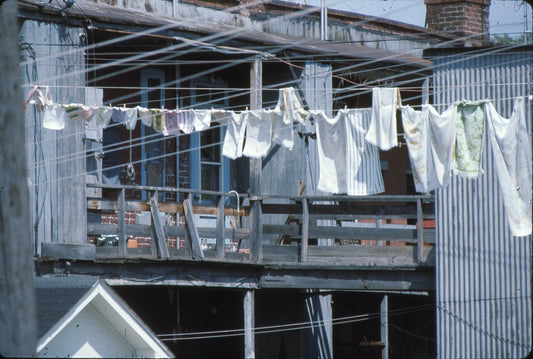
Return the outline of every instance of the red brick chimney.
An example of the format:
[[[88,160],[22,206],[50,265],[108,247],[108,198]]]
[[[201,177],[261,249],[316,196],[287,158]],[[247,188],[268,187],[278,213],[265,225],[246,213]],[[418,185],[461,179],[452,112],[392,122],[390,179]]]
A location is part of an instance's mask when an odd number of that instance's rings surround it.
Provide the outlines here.
[[[424,0],[426,7],[426,24],[429,29],[450,33],[462,38],[465,46],[480,46],[489,43],[489,14],[490,0]]]

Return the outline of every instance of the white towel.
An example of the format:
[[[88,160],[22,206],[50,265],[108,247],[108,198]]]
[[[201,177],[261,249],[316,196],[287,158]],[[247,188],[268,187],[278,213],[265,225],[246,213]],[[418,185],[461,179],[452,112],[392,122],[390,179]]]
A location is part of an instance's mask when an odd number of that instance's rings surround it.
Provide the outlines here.
[[[499,186],[511,232],[515,236],[526,236],[532,234],[532,213],[531,200],[532,196],[531,185],[532,181],[531,148],[525,120],[524,99],[520,98],[515,101],[514,109],[510,119],[503,118],[497,112],[492,103],[485,103],[485,112],[487,120],[488,133],[492,147],[494,163],[498,178]]]
[[[397,135],[396,112],[400,105],[401,100],[399,94],[399,90],[396,88],[373,88],[372,93],[372,109],[371,122],[365,138],[369,142],[377,146],[382,150],[386,151],[394,147],[398,146]]]
[[[292,150],[294,145],[294,138],[293,125],[291,121],[285,121],[286,117],[285,118],[282,111],[278,109],[268,110],[267,111],[271,119],[272,127],[272,142],[279,144],[288,149]]]
[[[242,156],[242,153],[244,141],[244,137],[248,115],[250,111],[245,111],[238,113],[231,111],[227,112],[230,116],[227,122],[227,128],[224,140],[222,152],[223,155],[231,159],[234,159]]]
[[[384,192],[385,191],[382,175],[378,148],[365,140],[365,135],[367,132],[371,119],[371,108],[366,109],[352,109],[339,111],[341,117],[339,121],[344,120],[346,135],[346,176],[347,194],[356,196],[361,195],[370,195]]]
[[[68,115],[63,106],[59,104],[53,104],[45,107],[44,115],[43,120],[43,128],[54,130],[60,130],[64,129],[66,121],[69,119]]]
[[[245,156],[259,158],[266,155],[271,146],[272,126],[271,115],[263,110],[259,110],[255,111],[250,111],[246,123],[246,136],[243,154]]]
[[[430,105],[424,105],[421,111],[416,111],[409,106],[402,107],[402,121],[410,158],[416,190],[421,193],[425,193],[448,185],[451,175],[451,169],[453,157],[453,149],[455,137],[455,129],[456,105],[451,106],[441,115]]]
[[[209,110],[193,110],[194,118],[194,127],[195,131],[203,131],[209,128],[211,123],[211,111]]]
[[[347,193],[346,156],[346,137],[344,120],[338,120],[342,117],[338,115],[333,118],[328,118],[323,111],[310,111],[310,115],[314,118],[316,126],[319,167],[318,183],[317,188],[322,191],[330,193]]]

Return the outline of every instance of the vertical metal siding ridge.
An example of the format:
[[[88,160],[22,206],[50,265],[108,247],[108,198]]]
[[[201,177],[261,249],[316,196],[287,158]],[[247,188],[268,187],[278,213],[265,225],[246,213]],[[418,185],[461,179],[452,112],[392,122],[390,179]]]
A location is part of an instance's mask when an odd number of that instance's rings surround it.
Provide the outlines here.
[[[492,152],[486,136],[484,140],[483,163],[486,174],[474,181],[454,177],[449,187],[436,191],[437,225],[437,306],[437,354],[439,358],[521,357],[527,354],[531,347],[531,236],[516,238],[511,236],[500,196],[497,177],[492,164]],[[512,97],[530,94],[531,53],[488,55],[470,58],[435,59],[434,64],[435,105],[441,111],[457,99],[491,99],[498,111],[504,116],[509,117],[514,105]],[[480,200],[485,195],[486,201]]]

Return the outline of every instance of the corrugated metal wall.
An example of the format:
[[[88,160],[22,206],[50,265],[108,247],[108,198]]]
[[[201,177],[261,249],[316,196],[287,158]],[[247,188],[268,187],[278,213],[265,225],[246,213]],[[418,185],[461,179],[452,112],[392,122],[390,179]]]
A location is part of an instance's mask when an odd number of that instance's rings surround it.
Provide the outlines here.
[[[437,232],[437,345],[439,358],[522,358],[531,351],[532,334],[531,321],[532,237],[513,237],[509,229],[499,191],[497,176],[493,167],[492,150],[485,135],[483,159],[483,166],[486,173],[477,180],[469,180],[455,176],[449,186],[436,192]],[[473,51],[469,54],[440,56],[434,59],[434,103],[442,110],[455,101],[466,99],[473,100],[490,99],[502,116],[510,117],[516,96],[531,96],[531,76],[533,57],[532,52],[518,51],[511,53],[481,53]],[[531,134],[531,101],[526,101],[528,126]]]

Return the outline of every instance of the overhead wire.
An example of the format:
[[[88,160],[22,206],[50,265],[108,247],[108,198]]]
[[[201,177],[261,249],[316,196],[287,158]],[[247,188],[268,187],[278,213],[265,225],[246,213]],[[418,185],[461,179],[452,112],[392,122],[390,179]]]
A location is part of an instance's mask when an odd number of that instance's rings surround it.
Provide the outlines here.
[[[240,94],[234,95],[237,96],[241,96],[245,95],[250,91],[246,91],[246,92]],[[350,89],[348,88],[344,88],[343,91],[350,91]],[[389,78],[385,78],[388,80],[392,79],[391,78],[390,76]],[[342,100],[342,97],[341,98]]]

